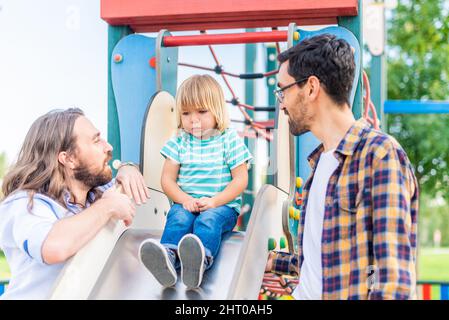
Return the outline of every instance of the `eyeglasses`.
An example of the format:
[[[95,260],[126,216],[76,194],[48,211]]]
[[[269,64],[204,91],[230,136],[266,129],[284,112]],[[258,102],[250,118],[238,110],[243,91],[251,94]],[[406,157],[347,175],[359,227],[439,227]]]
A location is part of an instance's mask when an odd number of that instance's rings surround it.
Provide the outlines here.
[[[275,93],[276,98],[279,103],[282,103],[284,98],[284,91],[293,86],[300,83],[305,81],[309,79],[309,77],[307,77],[296,81],[281,88],[273,91],[274,95]]]

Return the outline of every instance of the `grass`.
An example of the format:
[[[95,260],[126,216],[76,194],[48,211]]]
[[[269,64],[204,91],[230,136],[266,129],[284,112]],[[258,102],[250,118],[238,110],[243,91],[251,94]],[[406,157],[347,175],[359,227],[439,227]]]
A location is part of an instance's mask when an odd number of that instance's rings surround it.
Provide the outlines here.
[[[2,251],[0,249],[0,280],[9,279],[10,277],[10,272],[9,267],[6,261],[6,259]]]
[[[436,281],[449,282],[449,248],[421,248],[419,252],[418,265],[418,279],[421,281]]]

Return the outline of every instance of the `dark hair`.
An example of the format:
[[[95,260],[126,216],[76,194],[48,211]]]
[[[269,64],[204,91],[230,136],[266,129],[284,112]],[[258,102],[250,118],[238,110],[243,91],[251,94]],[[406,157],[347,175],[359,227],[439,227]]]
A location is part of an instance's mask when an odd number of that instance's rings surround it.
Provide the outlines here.
[[[281,64],[287,60],[289,61],[288,74],[297,80],[313,75],[318,78],[325,91],[337,105],[342,105],[346,102],[350,107],[349,99],[354,77],[355,69],[354,54],[348,42],[343,39],[339,39],[335,36],[330,34],[322,34],[304,40],[278,55],[278,60]]]

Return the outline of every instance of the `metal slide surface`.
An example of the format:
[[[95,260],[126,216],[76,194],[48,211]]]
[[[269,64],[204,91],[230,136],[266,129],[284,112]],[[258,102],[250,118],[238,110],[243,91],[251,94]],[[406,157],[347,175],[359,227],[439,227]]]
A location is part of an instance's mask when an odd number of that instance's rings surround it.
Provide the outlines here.
[[[90,295],[88,299],[154,299],[175,300],[194,299],[198,300],[211,299],[226,299],[230,285],[235,269],[244,234],[240,232],[234,232],[226,234],[218,256],[212,268],[205,272],[201,288],[194,290],[187,290],[181,279],[180,270],[178,270],[178,281],[175,287],[164,289],[138,259],[138,249],[141,242],[148,238],[155,238],[159,240],[161,235],[156,232],[136,229],[128,229],[118,241],[104,269]]]
[[[181,300],[190,299],[201,300],[224,299],[257,299],[263,277],[268,252],[266,243],[268,238],[273,233],[269,230],[273,225],[273,218],[280,215],[282,203],[288,196],[278,189],[271,186],[262,189],[255,204],[248,228],[246,232],[231,232],[225,235],[218,255],[212,268],[205,272],[201,288],[193,290],[187,290],[181,280],[180,271],[178,269],[178,281],[175,287],[164,289],[141,263],[138,258],[138,249],[141,242],[148,238],[160,239],[161,235],[160,231],[155,231],[139,229],[128,229],[121,236],[117,242],[108,260],[89,295],[88,299],[118,299],[122,300],[131,299],[172,299]]]

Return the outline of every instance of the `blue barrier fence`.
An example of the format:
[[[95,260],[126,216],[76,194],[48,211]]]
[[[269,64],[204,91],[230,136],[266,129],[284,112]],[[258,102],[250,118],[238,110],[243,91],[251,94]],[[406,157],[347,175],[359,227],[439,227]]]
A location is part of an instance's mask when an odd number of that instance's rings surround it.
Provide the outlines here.
[[[449,300],[449,282],[429,281],[418,281],[417,286],[418,299],[423,300]]]
[[[418,281],[417,286],[417,294],[419,300],[449,300],[449,282],[427,281]],[[0,280],[0,296],[3,294],[9,282],[8,280]]]
[[[429,101],[407,100],[386,100],[384,104],[384,113],[387,114],[440,114],[449,113],[449,101]]]
[[[9,280],[4,279],[0,279],[0,297],[3,294],[9,282]]]

